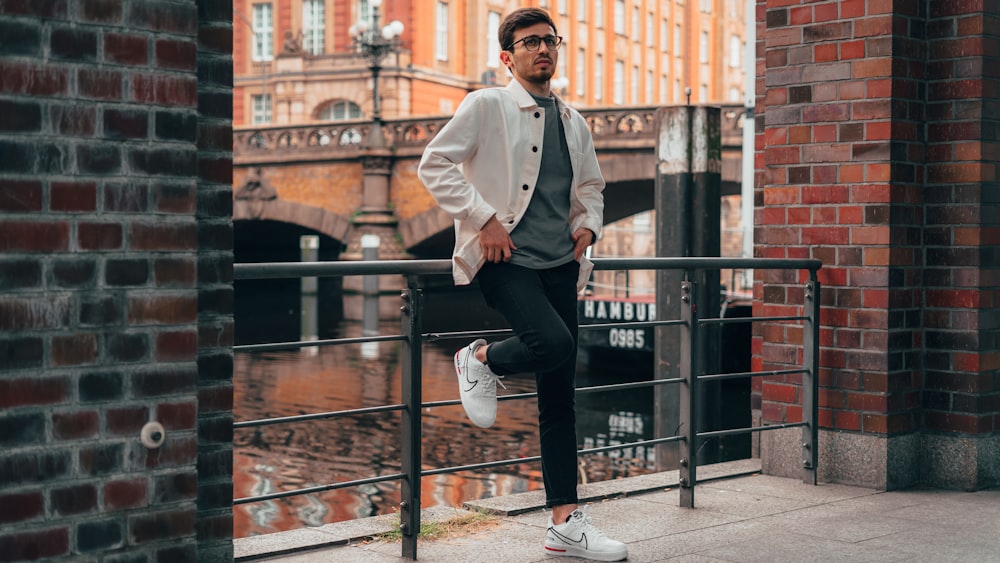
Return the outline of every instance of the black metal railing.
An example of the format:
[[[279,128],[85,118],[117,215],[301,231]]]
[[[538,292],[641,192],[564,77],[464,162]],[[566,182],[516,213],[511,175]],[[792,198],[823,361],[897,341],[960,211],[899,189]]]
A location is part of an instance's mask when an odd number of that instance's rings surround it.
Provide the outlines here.
[[[641,441],[581,449],[581,455],[677,442],[679,449],[680,506],[693,507],[697,472],[697,452],[705,439],[786,428],[802,427],[803,481],[816,484],[817,447],[818,349],[820,303],[817,273],[822,264],[817,260],[801,259],[710,258],[605,258],[595,260],[596,270],[679,270],[685,273],[680,290],[680,318],[648,321],[580,325],[580,331],[622,327],[679,327],[679,377],[656,377],[652,380],[578,388],[578,394],[678,384],[680,434]],[[397,473],[235,499],[234,505],[264,501],[388,481],[400,481],[400,519],[403,558],[416,559],[418,533],[420,529],[420,481],[422,477],[538,461],[540,456],[488,461],[480,463],[432,469],[422,468],[421,410],[460,404],[460,399],[429,402],[422,401],[422,352],[424,343],[442,339],[509,334],[509,330],[424,333],[422,327],[423,290],[421,279],[426,276],[451,274],[451,262],[446,260],[387,260],[383,261],[271,263],[235,264],[235,280],[386,275],[402,275],[406,281],[401,293],[401,334],[234,346],[234,351],[247,352],[388,341],[402,342],[402,403],[347,410],[235,422],[236,429],[395,411],[401,412],[401,471]],[[738,378],[793,375],[802,374],[802,421],[744,428],[698,432],[699,382]],[[800,306],[804,314],[765,317],[699,318],[699,281],[724,269],[792,270],[809,272]],[[705,372],[705,329],[714,325],[750,322],[802,322],[802,367],[782,370],[717,374]],[[536,397],[536,392],[498,396],[499,401],[519,400]]]

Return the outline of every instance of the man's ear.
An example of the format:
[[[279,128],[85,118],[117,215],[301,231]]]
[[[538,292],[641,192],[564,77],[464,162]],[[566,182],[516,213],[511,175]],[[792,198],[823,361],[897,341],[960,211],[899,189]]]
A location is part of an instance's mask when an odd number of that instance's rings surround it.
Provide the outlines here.
[[[511,63],[510,58],[510,52],[506,51],[507,50],[502,50],[499,54],[500,61],[504,66],[509,67]]]

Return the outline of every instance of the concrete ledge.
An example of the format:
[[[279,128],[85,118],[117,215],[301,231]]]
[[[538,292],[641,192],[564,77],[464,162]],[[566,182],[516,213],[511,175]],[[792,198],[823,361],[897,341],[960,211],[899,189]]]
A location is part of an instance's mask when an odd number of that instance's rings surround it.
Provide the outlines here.
[[[377,535],[392,531],[397,528],[398,518],[394,513],[313,527],[234,539],[234,561],[250,561],[360,542]],[[421,522],[445,521],[474,511],[482,511],[504,516],[511,516],[545,509],[544,490],[466,502],[462,505],[464,509],[444,506],[430,507],[421,511]],[[580,485],[580,502],[589,502],[611,498],[632,496],[677,487],[679,471],[673,471]],[[757,458],[697,467],[698,483],[759,473],[762,466]]]

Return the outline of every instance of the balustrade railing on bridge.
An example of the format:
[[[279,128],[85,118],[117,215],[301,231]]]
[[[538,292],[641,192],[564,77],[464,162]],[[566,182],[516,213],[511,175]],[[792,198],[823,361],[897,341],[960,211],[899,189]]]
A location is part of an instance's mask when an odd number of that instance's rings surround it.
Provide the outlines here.
[[[818,260],[737,258],[606,258],[594,260],[596,270],[684,270],[686,280],[679,286],[681,318],[645,321],[639,324],[652,327],[680,326],[680,376],[646,381],[577,388],[578,394],[667,385],[679,385],[680,434],[641,441],[583,449],[578,454],[585,455],[674,442],[680,447],[679,475],[681,507],[694,507],[694,494],[697,481],[697,454],[700,444],[710,438],[794,427],[802,427],[803,481],[816,484],[817,448],[820,286],[816,275],[821,264]],[[422,477],[539,461],[540,456],[501,460],[489,460],[476,464],[428,469],[422,468],[422,410],[461,404],[460,399],[430,402],[422,402],[422,344],[435,340],[505,335],[510,330],[467,331],[424,334],[422,327],[422,276],[451,274],[451,263],[446,260],[390,260],[386,261],[235,264],[234,276],[236,280],[371,275],[403,275],[407,281],[401,295],[401,330],[400,334],[234,346],[234,351],[245,352],[390,341],[401,342],[402,403],[347,410],[235,422],[235,429],[394,411],[400,411],[401,471],[397,473],[235,499],[234,506],[387,481],[400,481],[401,499],[399,508],[403,558],[417,559],[417,535],[420,529],[420,484]],[[698,382],[737,378],[802,374],[801,422],[702,432],[698,428]],[[697,284],[724,269],[787,270],[808,272],[803,304],[782,304],[802,309],[802,315],[768,316],[740,318],[702,318],[697,305]],[[802,322],[802,366],[780,370],[717,374],[705,372],[705,350],[703,336],[706,326],[750,322]],[[636,323],[581,324],[580,331],[607,329]],[[499,396],[500,401],[534,398],[537,393],[522,393]],[[792,284],[783,277],[780,284]]]
[[[235,163],[252,162],[256,164],[298,159],[335,158],[356,158],[365,145],[371,132],[371,119],[361,119],[304,125],[243,128],[234,131],[233,148]],[[613,108],[585,109],[580,112],[589,124],[595,143],[606,149],[623,148],[653,147],[655,143],[655,116],[658,106],[640,106]],[[433,117],[385,119],[382,123],[387,145],[402,153],[409,151],[420,152],[426,144],[451,117],[445,116]],[[722,107],[722,123],[723,147],[739,147],[742,142],[742,118],[746,109],[741,106],[727,105]]]

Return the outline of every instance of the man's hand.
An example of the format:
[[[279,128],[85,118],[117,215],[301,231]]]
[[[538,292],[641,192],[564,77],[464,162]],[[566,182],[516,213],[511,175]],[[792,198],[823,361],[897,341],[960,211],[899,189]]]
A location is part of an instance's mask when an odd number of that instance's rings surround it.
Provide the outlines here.
[[[586,228],[579,228],[573,233],[572,238],[574,242],[574,256],[575,260],[579,261],[589,246],[593,243],[595,236],[591,230]]]
[[[498,263],[502,261],[507,262],[511,259],[511,254],[516,248],[509,234],[499,222],[494,214],[484,225],[479,234],[480,243],[486,260],[490,262]]]

